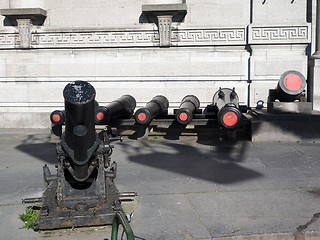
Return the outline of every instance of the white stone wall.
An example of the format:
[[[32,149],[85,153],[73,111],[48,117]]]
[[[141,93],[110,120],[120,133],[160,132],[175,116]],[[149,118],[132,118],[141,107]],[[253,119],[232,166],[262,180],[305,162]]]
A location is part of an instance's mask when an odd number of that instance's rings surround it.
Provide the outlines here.
[[[0,8],[19,7],[40,7],[46,10],[48,15],[43,26],[32,26],[31,49],[21,49],[21,41],[17,26],[0,26],[0,127],[49,127],[49,113],[53,110],[63,108],[62,90],[67,83],[74,80],[87,80],[97,89],[97,99],[101,105],[108,103],[124,94],[131,94],[136,98],[139,108],[157,94],[164,94],[170,101],[170,111],[178,106],[182,98],[188,94],[193,94],[200,98],[202,108],[211,102],[213,94],[221,87],[235,87],[242,103],[254,107],[259,100],[266,102],[269,90],[275,87],[282,73],[289,70],[297,70],[307,76],[307,61],[306,48],[311,41],[311,24],[306,22],[306,1],[283,0],[279,1],[269,0],[187,0],[134,0],[130,1],[80,0],[65,1],[61,0],[2,0],[0,4]],[[187,13],[183,22],[172,24],[171,47],[167,48],[159,47],[159,36],[156,24],[146,22],[146,18],[142,13],[142,4],[174,4],[187,3]]]
[[[57,27],[103,27],[116,28],[122,26],[128,27],[138,25],[143,18],[141,10],[143,4],[177,4],[185,2],[189,9],[183,24],[188,25],[207,27],[208,26],[213,27],[241,25],[245,26],[250,23],[250,0],[198,0],[190,0],[186,1],[180,0],[132,0],[128,1],[124,0],[111,1],[99,0],[71,0],[67,1],[59,0],[47,0],[44,7],[48,12],[48,17],[44,26]],[[22,1],[31,1],[29,0],[19,0]]]

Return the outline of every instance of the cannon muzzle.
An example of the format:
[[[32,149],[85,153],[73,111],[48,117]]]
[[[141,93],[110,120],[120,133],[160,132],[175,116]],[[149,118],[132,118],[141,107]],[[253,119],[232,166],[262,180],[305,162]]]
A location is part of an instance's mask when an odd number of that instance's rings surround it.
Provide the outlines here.
[[[50,119],[53,125],[62,125],[64,122],[64,111],[58,110],[54,110],[50,115]]]
[[[148,102],[144,108],[141,108],[136,111],[134,116],[137,123],[144,125],[148,125],[153,119],[160,115],[165,111],[167,110],[169,106],[169,102],[167,98],[161,95],[158,95],[153,98],[150,102]]]
[[[108,106],[100,106],[96,107],[95,114],[95,120],[96,124],[106,124],[112,119],[118,118],[124,116],[132,115],[134,110],[136,106],[136,102],[135,98],[129,95],[123,95],[123,96],[107,105]]]
[[[305,78],[300,72],[291,70],[286,72],[281,75],[280,79],[276,88],[276,94],[275,98],[282,102],[292,102],[299,99],[299,98],[303,93],[305,89],[306,85],[306,80]]]
[[[176,112],[175,114],[175,118],[180,124],[184,124],[185,125],[191,122],[192,119],[196,110],[200,107],[200,102],[198,98],[196,96],[192,95],[186,95],[182,100],[179,108]]]
[[[227,130],[231,130],[235,129],[241,125],[242,121],[242,114],[240,110],[239,109],[239,98],[233,87],[233,89],[225,88],[221,88],[214,94],[213,99],[213,103],[216,109],[217,113],[217,119],[220,126]]]

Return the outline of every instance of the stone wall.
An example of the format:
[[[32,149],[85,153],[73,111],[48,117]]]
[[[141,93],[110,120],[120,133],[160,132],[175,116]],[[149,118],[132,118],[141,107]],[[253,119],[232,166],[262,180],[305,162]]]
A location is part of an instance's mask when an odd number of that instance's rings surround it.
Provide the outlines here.
[[[211,102],[213,94],[221,87],[235,87],[239,95],[241,103],[253,106],[260,100],[266,102],[269,89],[274,88],[281,74],[288,70],[298,70],[306,76],[308,58],[306,49],[311,42],[311,23],[307,22],[307,3],[303,1],[281,0],[222,0],[133,0],[129,1],[81,0],[64,1],[60,0],[1,0],[0,9],[15,8],[42,8],[48,12],[44,23],[27,26],[11,26],[10,21],[1,16],[0,37],[0,127],[49,127],[48,115],[53,109],[63,109],[62,91],[67,82],[75,80],[85,80],[91,82],[97,91],[97,100],[103,105],[124,94],[130,94],[135,97],[140,108],[156,94],[163,94],[169,98],[171,109],[178,107],[181,99],[188,94],[193,94],[199,97],[202,108]],[[151,22],[146,13],[141,12],[144,4],[187,4],[187,13],[181,22],[172,22],[170,35],[171,39],[170,46],[163,47],[160,40],[163,36],[159,33],[157,25]],[[28,33],[29,26],[31,31],[30,38],[26,37]]]

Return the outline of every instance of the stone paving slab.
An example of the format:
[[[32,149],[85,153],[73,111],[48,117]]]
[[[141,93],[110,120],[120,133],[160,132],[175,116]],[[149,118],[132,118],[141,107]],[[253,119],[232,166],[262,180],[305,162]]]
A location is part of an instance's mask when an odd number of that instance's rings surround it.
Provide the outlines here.
[[[118,173],[115,182],[120,191],[134,191],[138,193],[134,206],[126,203],[132,216],[131,225],[138,239],[200,239],[251,240],[288,239],[293,240],[320,239],[318,232],[320,228],[320,182],[319,167],[320,143],[282,143],[220,142],[216,141],[200,142],[191,137],[177,141],[161,139],[148,141],[142,140],[138,141],[127,139],[122,143],[116,143],[112,159],[118,163]],[[55,170],[55,145],[49,134],[49,130],[25,129],[0,129],[0,239],[110,239],[111,227],[85,228],[38,232],[22,229],[23,223],[18,217],[24,210],[26,205],[21,203],[22,198],[40,196],[44,188],[42,176],[42,166],[47,163],[53,173]]]

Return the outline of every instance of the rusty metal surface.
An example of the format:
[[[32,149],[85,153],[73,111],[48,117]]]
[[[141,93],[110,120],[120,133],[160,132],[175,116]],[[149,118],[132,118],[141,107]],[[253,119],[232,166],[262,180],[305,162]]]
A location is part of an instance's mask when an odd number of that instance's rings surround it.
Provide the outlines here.
[[[102,225],[111,224],[115,215],[121,208],[114,208],[114,203],[118,201],[118,190],[113,183],[107,190],[109,198],[108,196],[105,203],[99,204],[96,206],[88,209],[82,208],[81,204],[77,206],[73,209],[59,206],[56,198],[57,186],[57,180],[53,180],[50,184],[46,190],[43,197],[42,207],[40,212],[40,216],[38,222],[38,229],[42,230],[49,229],[69,228],[73,227],[92,226],[97,226]]]

